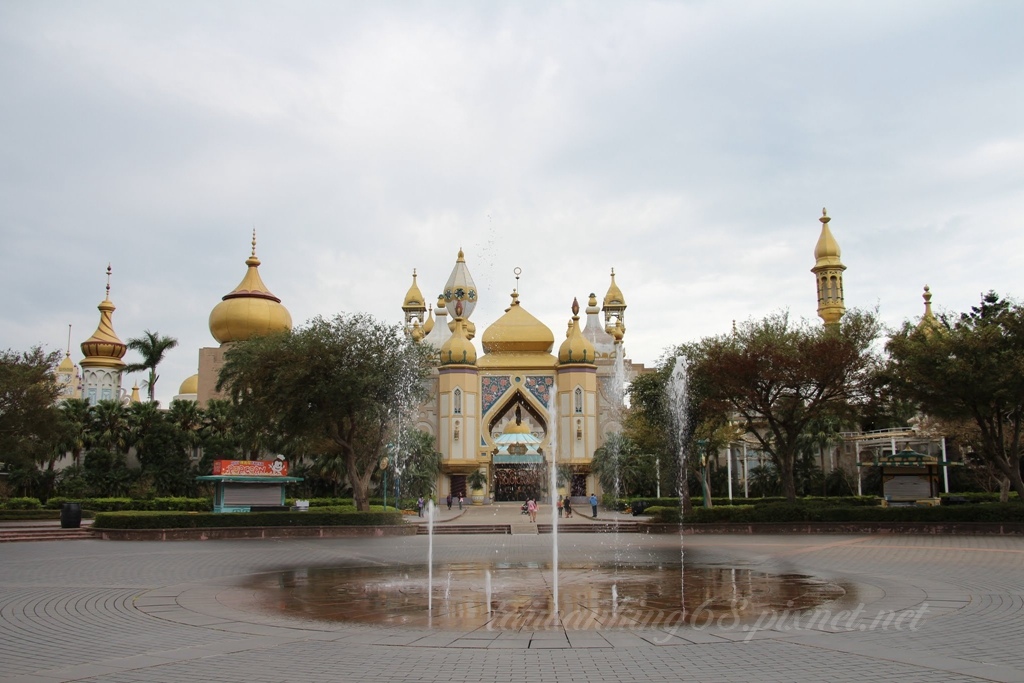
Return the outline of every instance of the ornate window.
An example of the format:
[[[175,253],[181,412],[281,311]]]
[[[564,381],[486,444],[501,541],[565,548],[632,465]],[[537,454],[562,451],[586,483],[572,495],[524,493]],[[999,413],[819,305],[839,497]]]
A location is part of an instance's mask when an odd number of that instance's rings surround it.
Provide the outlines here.
[[[578,414],[583,414],[583,392],[581,388],[577,387],[574,393],[574,412]]]
[[[460,388],[456,388],[453,393],[453,414],[460,415],[462,414],[462,393]]]

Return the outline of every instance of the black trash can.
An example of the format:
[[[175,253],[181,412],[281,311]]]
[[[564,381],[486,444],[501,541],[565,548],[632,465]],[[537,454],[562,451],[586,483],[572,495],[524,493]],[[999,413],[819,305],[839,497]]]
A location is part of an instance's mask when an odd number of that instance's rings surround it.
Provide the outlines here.
[[[81,524],[82,514],[80,503],[66,502],[61,504],[61,528],[80,528]]]

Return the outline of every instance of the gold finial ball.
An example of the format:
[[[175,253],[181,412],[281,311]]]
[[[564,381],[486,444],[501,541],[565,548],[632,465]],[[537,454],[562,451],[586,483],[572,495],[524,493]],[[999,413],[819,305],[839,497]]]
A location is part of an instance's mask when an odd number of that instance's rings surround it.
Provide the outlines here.
[[[827,223],[831,220],[829,216],[827,214],[827,209],[823,207],[822,212],[822,216],[819,220],[823,223]]]
[[[571,309],[574,316],[578,316],[580,308],[578,300],[575,296],[573,302]]]

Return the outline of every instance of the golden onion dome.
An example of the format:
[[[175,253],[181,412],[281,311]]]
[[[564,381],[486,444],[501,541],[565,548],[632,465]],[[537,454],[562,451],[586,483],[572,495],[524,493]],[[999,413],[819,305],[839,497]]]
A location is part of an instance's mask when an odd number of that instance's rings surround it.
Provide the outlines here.
[[[250,256],[245,262],[248,269],[240,284],[231,292],[223,297],[221,302],[212,311],[209,318],[209,326],[212,336],[221,344],[245,340],[255,337],[290,330],[292,325],[291,316],[280,300],[269,291],[259,275],[258,268],[261,262],[256,255],[256,240],[254,231],[252,241],[252,251]]]
[[[433,309],[428,310],[428,315],[427,319],[423,325],[423,331],[424,335],[428,335],[432,331],[435,324]]]
[[[603,306],[617,308],[627,306],[623,295],[615,280],[614,267],[611,270],[611,282],[603,301]]]
[[[179,387],[178,393],[181,395],[185,395],[198,394],[198,382],[199,378],[198,374],[194,374],[183,381]]]
[[[517,419],[508,421],[503,430],[503,434],[531,434],[529,425],[522,422],[520,415],[517,410]]]
[[[100,312],[100,322],[92,336],[81,344],[81,350],[84,356],[83,365],[90,366],[123,367],[125,365],[122,359],[127,350],[126,345],[117,337],[112,324],[112,315],[116,308],[109,298],[111,267],[108,263],[107,274],[106,297],[97,307]]]
[[[572,309],[573,315],[569,324],[569,328],[566,340],[561,344],[558,354],[559,365],[575,364],[584,364],[593,365],[595,361],[595,347],[581,332],[579,326],[579,308],[578,300],[574,298]]]
[[[816,261],[816,267],[842,266],[840,258],[841,252],[839,245],[830,230],[828,224],[831,219],[827,214],[826,209],[823,209],[822,217],[818,219],[822,224],[821,234],[815,248],[814,253]]]
[[[520,306],[518,299],[518,291],[513,291],[511,305],[502,316],[484,331],[482,342],[485,354],[522,353],[550,353],[554,342],[554,336],[550,329]]]
[[[476,349],[468,338],[465,321],[462,317],[462,302],[458,301],[455,306],[456,316],[454,333],[442,345],[439,352],[439,357],[441,366],[462,365],[475,365],[477,358]]]
[[[413,280],[411,286],[407,292],[402,306],[403,310],[410,311],[426,311],[425,301],[421,291],[418,286],[417,281],[417,273],[414,268],[412,274]]]

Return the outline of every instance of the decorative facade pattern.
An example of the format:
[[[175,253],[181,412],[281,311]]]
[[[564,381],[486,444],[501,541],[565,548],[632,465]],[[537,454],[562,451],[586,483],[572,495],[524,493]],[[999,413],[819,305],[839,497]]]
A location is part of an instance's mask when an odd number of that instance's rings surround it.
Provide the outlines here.
[[[511,379],[507,376],[482,376],[481,381],[482,407],[482,414],[486,415],[511,386]]]
[[[550,404],[550,394],[554,384],[554,378],[550,376],[527,376],[525,380],[525,386],[542,405],[547,406]]]

